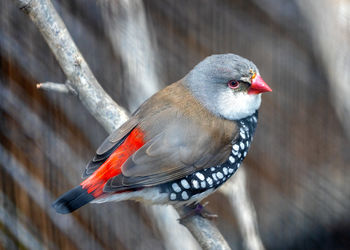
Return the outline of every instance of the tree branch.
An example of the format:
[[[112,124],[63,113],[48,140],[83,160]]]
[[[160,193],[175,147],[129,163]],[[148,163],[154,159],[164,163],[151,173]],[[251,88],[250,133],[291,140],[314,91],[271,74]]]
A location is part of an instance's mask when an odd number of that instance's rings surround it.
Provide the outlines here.
[[[316,58],[321,61],[330,84],[329,90],[331,94],[332,102],[339,119],[349,139],[350,137],[350,84],[350,73],[349,69],[350,63],[350,48],[349,50],[350,34],[350,8],[347,1],[340,1],[322,0],[318,1],[306,0],[298,0],[296,1],[308,25],[314,46],[313,47]],[[334,17],[329,20],[323,16],[325,8],[327,11],[327,15]]]
[[[203,249],[220,250],[229,250],[231,249],[226,241],[215,225],[210,221],[206,219],[199,215],[193,215],[185,218],[186,219],[181,219],[181,224],[187,227],[187,228],[197,240],[200,245]],[[182,217],[189,213],[191,208],[186,207],[176,208],[181,218]]]
[[[244,248],[247,250],[263,250],[265,249],[263,245],[259,234],[257,220],[256,212],[247,192],[246,185],[246,173],[245,168],[241,167],[237,173],[233,176],[231,180],[226,183],[220,189],[222,193],[226,195],[230,202],[239,224],[239,228],[241,232],[243,240]]]
[[[71,85],[77,93],[82,103],[107,131],[110,133],[127,120],[128,116],[125,110],[115,103],[107,93],[102,88],[97,81],[83,57],[76,46],[62,20],[49,0],[16,0],[17,6],[27,14],[38,28],[55,56]],[[203,249],[230,249],[223,237],[215,226],[209,221],[197,215],[184,220],[183,224],[189,229],[200,244]],[[178,209],[180,215],[186,213],[186,208]]]
[[[71,37],[66,27],[50,1],[46,0],[16,0],[17,5],[27,14],[38,28],[52,51],[65,74],[67,78],[71,83],[71,87],[78,93],[79,98],[83,104],[105,129],[110,133],[117,128],[128,119],[127,112],[113,101],[111,97],[105,92],[96,79]]]
[[[129,91],[129,96],[132,101],[128,101],[129,110],[135,110],[148,98],[160,89],[160,83],[156,69],[159,68],[159,60],[156,51],[154,47],[156,43],[152,42],[150,30],[147,24],[146,15],[142,0],[121,0],[117,1],[111,0],[100,0],[97,2],[101,5],[101,9],[104,25],[107,29],[107,34],[111,42],[112,47],[116,54],[121,57],[125,72],[127,81],[126,88],[133,87]],[[139,91],[131,91],[136,88]]]

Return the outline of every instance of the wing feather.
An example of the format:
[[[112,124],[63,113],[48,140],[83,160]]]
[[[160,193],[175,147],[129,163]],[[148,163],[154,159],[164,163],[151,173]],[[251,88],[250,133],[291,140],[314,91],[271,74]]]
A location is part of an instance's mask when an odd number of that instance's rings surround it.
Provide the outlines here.
[[[153,186],[184,177],[198,170],[221,164],[227,160],[231,149],[232,142],[238,135],[239,131],[236,123],[215,116],[202,106],[180,82],[169,86],[156,94],[143,104],[133,116],[120,128],[111,134],[96,151],[96,155],[86,168],[84,176],[91,175],[111,154],[124,140],[136,125],[144,134],[146,143],[124,162],[121,168],[122,173],[108,180],[104,187],[104,192],[116,192],[138,188]]]
[[[236,123],[215,116],[201,105],[183,88],[179,94],[175,89],[169,90],[169,95],[164,95],[160,98],[156,96],[143,106],[139,110],[138,116],[140,120],[139,126],[145,133],[148,138],[146,143],[125,162],[122,167],[122,174],[111,178],[105,185],[104,192],[116,192],[136,188],[153,186],[184,177],[200,169],[207,168],[221,164],[226,161],[230,154],[232,142],[237,136],[239,131]],[[182,100],[187,100],[184,104]]]
[[[95,155],[91,161],[87,165],[83,173],[82,177],[85,178],[89,176],[95,172],[108,158],[114,151],[117,148],[122,144],[125,139],[129,134],[137,125],[138,121],[137,121],[136,117],[132,117],[119,128],[110,134],[104,141],[97,150]]]

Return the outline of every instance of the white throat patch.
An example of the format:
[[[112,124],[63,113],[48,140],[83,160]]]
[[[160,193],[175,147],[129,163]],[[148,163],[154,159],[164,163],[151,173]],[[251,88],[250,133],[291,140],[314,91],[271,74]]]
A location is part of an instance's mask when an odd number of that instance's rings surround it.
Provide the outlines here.
[[[229,120],[239,120],[247,117],[255,113],[255,111],[259,109],[261,102],[261,94],[254,95],[250,95],[246,93],[235,93],[231,91],[222,91],[218,97],[217,113]]]

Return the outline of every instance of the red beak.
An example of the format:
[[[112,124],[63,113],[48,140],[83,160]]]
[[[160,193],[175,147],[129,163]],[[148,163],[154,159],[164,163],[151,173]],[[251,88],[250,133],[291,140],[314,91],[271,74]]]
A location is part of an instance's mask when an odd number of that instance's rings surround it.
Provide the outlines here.
[[[250,88],[248,90],[248,94],[257,94],[265,92],[271,92],[272,90],[259,75],[256,75],[252,80],[252,82]]]

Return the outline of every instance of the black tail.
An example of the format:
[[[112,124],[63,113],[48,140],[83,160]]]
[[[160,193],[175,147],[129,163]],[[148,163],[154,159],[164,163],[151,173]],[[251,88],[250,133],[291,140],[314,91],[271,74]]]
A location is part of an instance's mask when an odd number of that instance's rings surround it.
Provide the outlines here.
[[[65,214],[70,213],[77,209],[93,200],[95,197],[89,193],[79,185],[79,186],[76,187],[67,192],[58,198],[52,205],[55,209],[57,213]]]

